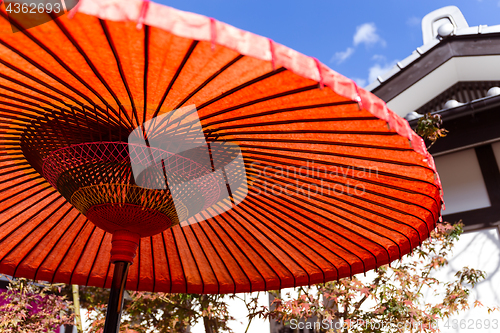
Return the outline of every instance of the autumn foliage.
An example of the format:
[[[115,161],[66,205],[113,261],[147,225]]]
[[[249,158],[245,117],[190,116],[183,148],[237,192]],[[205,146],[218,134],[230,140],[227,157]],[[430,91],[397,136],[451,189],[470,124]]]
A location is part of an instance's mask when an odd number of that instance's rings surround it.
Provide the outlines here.
[[[485,278],[485,272],[465,267],[456,273],[454,281],[444,282],[436,279],[433,274],[447,264],[453,247],[462,231],[463,224],[439,223],[429,238],[411,254],[392,264],[383,266],[367,277],[357,276],[314,286],[296,288],[297,297],[292,297],[289,293],[276,298],[270,309],[265,308],[253,315],[280,321],[293,327],[293,323],[309,320],[309,326],[319,332],[438,332],[437,320],[447,318],[472,306],[483,306],[479,301],[472,302],[469,298],[470,289]],[[426,298],[424,292],[435,295],[430,300]],[[491,306],[487,311],[494,311],[499,309]],[[311,317],[317,324],[311,323]]]

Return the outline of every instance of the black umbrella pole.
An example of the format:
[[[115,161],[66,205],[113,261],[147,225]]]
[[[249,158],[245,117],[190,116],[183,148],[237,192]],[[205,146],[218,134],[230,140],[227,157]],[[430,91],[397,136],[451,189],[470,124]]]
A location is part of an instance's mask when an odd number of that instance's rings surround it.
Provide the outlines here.
[[[114,262],[114,270],[111,289],[109,299],[106,316],[105,324],[103,333],[119,333],[120,322],[123,304],[124,299],[123,299],[125,288],[125,284],[127,279],[128,269],[131,263],[123,261]]]

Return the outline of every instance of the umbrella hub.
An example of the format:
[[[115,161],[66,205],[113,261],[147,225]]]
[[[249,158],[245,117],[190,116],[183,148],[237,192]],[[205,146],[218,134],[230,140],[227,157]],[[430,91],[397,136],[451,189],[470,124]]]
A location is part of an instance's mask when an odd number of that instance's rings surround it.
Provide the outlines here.
[[[211,178],[200,178],[208,172],[197,163],[185,157],[147,146],[117,142],[92,142],[72,145],[55,150],[43,161],[43,175],[67,200],[93,223],[104,230],[113,234],[122,230],[144,237],[155,235],[175,225],[189,217],[193,210],[199,211],[212,204],[218,197],[218,186],[213,186]],[[164,157],[156,162],[152,157],[156,154]],[[141,170],[139,176],[133,171],[134,167]],[[165,174],[168,170],[169,177],[167,183]],[[172,194],[176,194],[175,203]],[[190,204],[188,210],[186,202]]]
[[[160,211],[144,207],[139,205],[126,203],[122,204],[110,203],[92,205],[86,212],[86,217],[96,225],[114,235],[118,232],[124,230],[141,236],[149,234],[157,234],[161,232],[172,225],[172,220],[165,214]]]
[[[126,262],[132,264],[135,257],[140,240],[140,235],[126,230],[118,230],[113,234],[112,241],[112,245],[110,263],[122,262]]]

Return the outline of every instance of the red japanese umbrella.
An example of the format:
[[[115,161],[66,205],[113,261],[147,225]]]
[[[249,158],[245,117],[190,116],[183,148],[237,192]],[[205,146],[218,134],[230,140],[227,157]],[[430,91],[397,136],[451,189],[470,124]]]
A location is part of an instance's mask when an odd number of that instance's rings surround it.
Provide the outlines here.
[[[117,331],[123,289],[165,292],[202,293],[232,293],[276,289],[324,282],[367,271],[402,257],[428,237],[439,217],[442,204],[441,187],[433,162],[422,140],[410,128],[407,122],[388,110],[384,102],[317,61],[270,40],[199,15],[144,1],[88,1],[81,1],[67,16],[52,16],[49,22],[24,30],[23,23],[1,11],[1,29],[19,32],[0,34],[0,273],[33,279],[112,288],[106,331]]]

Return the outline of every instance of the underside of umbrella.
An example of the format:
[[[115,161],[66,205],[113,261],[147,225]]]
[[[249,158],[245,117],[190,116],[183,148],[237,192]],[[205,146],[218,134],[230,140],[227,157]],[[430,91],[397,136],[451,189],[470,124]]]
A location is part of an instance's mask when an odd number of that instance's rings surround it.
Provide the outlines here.
[[[432,159],[420,138],[410,128],[407,122],[388,110],[383,102],[317,61],[274,42],[208,18],[148,2],[136,1],[88,1],[81,1],[72,13],[30,29],[0,35],[0,273],[40,280],[104,287],[112,285],[113,261],[124,261],[115,251],[111,259],[112,237],[119,244],[134,243],[125,289],[163,292],[230,293],[275,289],[330,281],[364,272],[402,257],[428,237],[439,217],[442,204],[441,187]],[[167,119],[165,126],[152,126],[147,139],[163,134],[172,142],[197,136],[188,134],[198,123],[203,137],[198,147],[207,147],[204,162],[192,157],[196,147],[179,152],[178,148],[154,146],[148,141],[131,144],[131,134],[155,119]],[[169,170],[168,185],[140,183],[133,167],[145,163],[141,156],[153,156],[156,151],[161,158],[157,169],[146,168],[148,172]],[[10,30],[7,14],[1,11],[0,28]],[[134,235],[118,236],[124,229]]]

